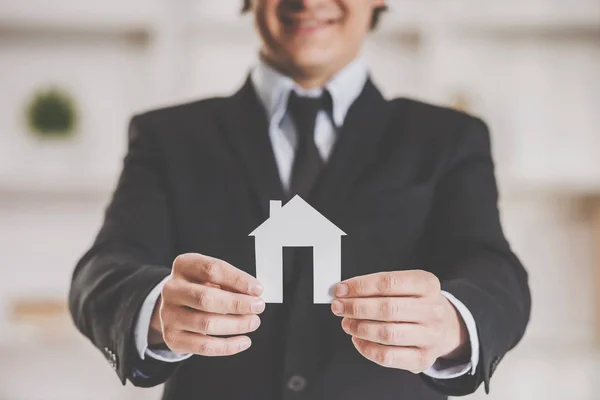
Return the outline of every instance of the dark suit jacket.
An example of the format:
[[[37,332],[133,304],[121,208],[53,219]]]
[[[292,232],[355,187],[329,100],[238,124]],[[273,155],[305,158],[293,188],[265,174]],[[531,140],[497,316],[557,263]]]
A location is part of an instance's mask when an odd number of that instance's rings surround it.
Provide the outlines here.
[[[247,235],[268,217],[269,201],[284,197],[268,135],[266,116],[249,81],[233,97],[209,99],[138,115],[131,120],[128,151],[121,176],[106,213],[104,223],[91,249],[82,257],[74,272],[69,303],[76,326],[109,358],[123,384],[127,379],[137,386],[151,386],[166,382],[164,399],[303,399],[442,400],[448,395],[470,394],[484,381],[487,390],[497,362],[521,339],[529,319],[530,299],[526,273],[504,237],[499,220],[496,185],[487,126],[480,120],[455,111],[404,99],[386,101],[370,80],[351,108],[331,156],[308,202],[348,234],[342,240],[342,279],[382,271],[422,269],[436,273],[445,289],[466,304],[476,320],[481,347],[479,366],[475,374],[451,380],[439,380],[377,365],[358,354],[328,305],[312,304],[312,267],[300,268],[293,304],[268,304],[259,329],[251,334],[252,348],[232,357],[194,357],[175,365],[137,357],[133,335],[137,313],[150,290],[169,273],[175,256],[193,251],[223,259],[255,276],[254,240]]]

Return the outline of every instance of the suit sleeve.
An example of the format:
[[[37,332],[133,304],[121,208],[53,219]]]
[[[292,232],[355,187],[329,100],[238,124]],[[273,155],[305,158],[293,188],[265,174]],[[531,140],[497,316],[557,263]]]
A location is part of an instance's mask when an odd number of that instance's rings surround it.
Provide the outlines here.
[[[422,374],[423,379],[439,391],[447,395],[459,396],[473,393],[483,383],[488,394],[490,379],[501,358],[519,342],[524,334],[530,315],[531,300],[526,271],[511,249],[502,231],[497,203],[498,195],[490,146],[490,135],[487,127],[482,120],[470,118],[466,128],[460,129],[456,136],[455,149],[437,185],[433,209],[430,215],[423,252],[427,267],[438,274],[443,289],[453,295],[466,305],[475,319],[480,343],[479,365],[474,373],[450,380],[437,380]]]
[[[153,141],[152,132],[140,126],[141,117],[137,116],[130,121],[128,151],[124,159],[124,165],[116,188],[105,212],[103,224],[92,246],[75,266],[69,296],[70,311],[77,327],[105,356],[124,385],[129,378],[135,386],[152,386],[163,383],[175,366],[150,359],[141,360],[136,350],[134,334],[138,313],[146,297],[155,286],[169,274],[172,261],[172,251],[170,221],[164,182],[164,170],[159,150]]]

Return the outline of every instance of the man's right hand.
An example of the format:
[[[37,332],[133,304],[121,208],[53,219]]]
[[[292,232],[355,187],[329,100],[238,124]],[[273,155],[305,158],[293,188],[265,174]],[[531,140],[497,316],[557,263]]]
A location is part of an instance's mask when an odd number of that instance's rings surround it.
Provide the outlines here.
[[[173,263],[172,273],[162,289],[161,296],[154,309],[148,339],[149,346],[165,344],[173,351],[179,353],[191,353],[206,356],[224,356],[233,355],[248,349],[251,344],[251,339],[243,334],[257,330],[260,324],[259,314],[265,310],[265,302],[259,297],[264,289],[256,278],[221,260],[199,254],[190,253],[178,256]],[[227,338],[217,337],[213,335],[242,335]]]

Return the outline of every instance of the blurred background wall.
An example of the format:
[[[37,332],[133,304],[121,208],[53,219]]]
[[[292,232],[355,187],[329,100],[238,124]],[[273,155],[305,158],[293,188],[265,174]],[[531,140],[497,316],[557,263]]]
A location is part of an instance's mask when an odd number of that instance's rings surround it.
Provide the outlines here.
[[[97,2],[70,0],[0,0],[0,329],[0,399],[21,400],[84,399],[158,399],[160,389],[122,388],[103,356],[74,331],[64,305],[73,266],[92,241],[119,172],[125,149],[127,121],[133,113],[178,102],[232,92],[241,84],[256,57],[258,45],[250,17],[240,17],[238,0],[105,0]],[[524,341],[504,359],[492,382],[490,399],[599,399],[600,391],[595,384],[600,377],[599,261],[595,254],[600,238],[600,0],[388,0],[391,9],[379,30],[370,37],[364,53],[372,68],[375,80],[386,96],[406,96],[463,109],[483,117],[492,130],[503,223],[509,240],[529,271],[534,303],[531,323]],[[470,399],[484,399],[482,389]]]

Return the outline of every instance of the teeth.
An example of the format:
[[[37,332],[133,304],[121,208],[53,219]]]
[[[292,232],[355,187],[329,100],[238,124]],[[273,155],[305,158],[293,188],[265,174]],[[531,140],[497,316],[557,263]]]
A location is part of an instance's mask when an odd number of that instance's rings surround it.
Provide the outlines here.
[[[305,20],[299,22],[299,25],[303,27],[315,27],[319,25],[319,22],[315,20]]]

